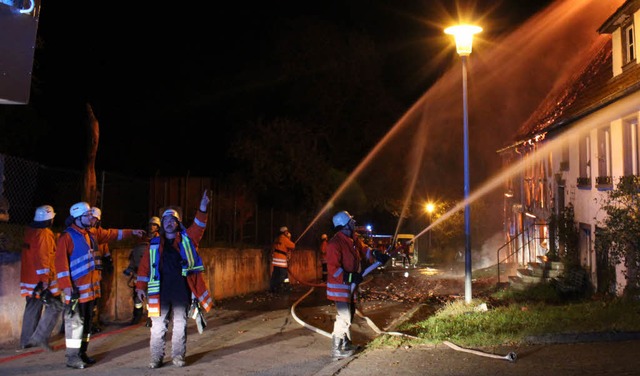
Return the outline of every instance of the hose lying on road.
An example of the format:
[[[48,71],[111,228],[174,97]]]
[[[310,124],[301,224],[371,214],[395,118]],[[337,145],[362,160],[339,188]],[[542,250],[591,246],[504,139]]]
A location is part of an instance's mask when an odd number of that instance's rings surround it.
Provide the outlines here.
[[[294,319],[300,324],[304,327],[329,338],[333,336],[329,333],[320,329],[310,325],[302,320],[296,315],[295,310],[296,306],[315,290],[315,287],[311,287],[311,289],[300,298],[292,305],[291,309],[291,313]],[[365,319],[370,327],[378,334],[386,334],[391,335],[402,336],[416,339],[418,338],[403,333],[397,332],[389,332],[381,331],[369,318],[362,314],[360,310],[356,309],[356,314],[360,317]]]
[[[301,325],[310,330],[329,338],[331,338],[331,333],[328,333],[323,330],[310,325],[300,319],[296,314],[295,310],[297,305],[314,291],[316,285],[300,281],[300,279],[293,276],[291,276],[300,282],[307,285],[312,286],[310,290],[294,303],[291,307],[291,316]],[[374,322],[357,309],[356,310],[356,314],[366,320],[370,327],[378,334],[386,334],[396,336],[400,336],[417,339],[419,338],[398,332],[385,332],[379,329]],[[379,262],[375,262],[362,273],[363,278],[374,270],[381,264]],[[365,284],[372,279],[368,279],[361,284]],[[326,287],[326,283],[321,285]],[[356,287],[352,286],[352,291]]]
[[[515,362],[517,358],[516,352],[510,352],[504,356],[486,353],[476,350],[468,349],[460,347],[448,341],[443,341],[444,344],[455,350],[469,353],[473,354],[501,360],[507,360],[511,362]]]
[[[517,359],[517,356],[515,352],[510,352],[504,356],[486,353],[476,350],[463,348],[448,341],[443,341],[444,344],[455,350],[469,353],[496,359],[507,360],[514,363]],[[314,327],[303,321],[295,314],[295,307],[303,300],[314,291],[315,287],[310,287],[312,288],[293,304],[291,308],[291,313],[295,320],[304,327],[324,336],[331,338],[331,334],[318,328]],[[356,309],[356,314],[367,321],[368,325],[378,334],[383,334],[401,336],[414,339],[420,339],[417,337],[399,332],[386,332],[379,329],[368,317],[363,314],[360,310]],[[367,269],[363,275],[364,277],[375,268]],[[303,282],[296,278],[301,283],[312,286],[318,286]],[[368,283],[368,280],[362,283]],[[327,286],[323,284],[319,286]]]
[[[298,317],[295,312],[295,307],[305,298],[312,292],[314,291],[315,287],[311,287],[311,289],[306,293],[292,305],[291,309],[291,313],[295,320],[304,327],[324,336],[331,338],[332,336],[331,334],[327,332],[315,327],[310,325],[298,318]]]

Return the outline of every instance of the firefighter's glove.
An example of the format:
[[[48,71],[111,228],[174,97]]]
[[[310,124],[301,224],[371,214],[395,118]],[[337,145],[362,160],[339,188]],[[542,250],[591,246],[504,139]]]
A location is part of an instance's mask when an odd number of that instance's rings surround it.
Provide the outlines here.
[[[68,312],[69,316],[73,316],[77,308],[80,295],[79,290],[76,288],[66,288],[63,290],[65,297],[69,297],[69,301],[65,308],[69,311]]]
[[[343,276],[343,280],[345,284],[356,284],[356,285],[360,284],[363,280],[363,278],[361,274],[356,272],[351,273],[347,272],[345,272]]]
[[[44,304],[53,309],[56,311],[61,312],[64,308],[64,306],[62,302],[58,296],[55,296],[51,293],[49,289],[45,289],[42,293],[41,298]]]
[[[53,298],[54,298],[52,294],[49,289],[44,289],[41,294],[41,298],[44,304],[48,304],[47,305],[51,303]]]
[[[44,288],[43,286],[43,282],[41,280],[35,287],[32,293],[32,298],[40,298],[41,296],[41,294]]]
[[[146,298],[146,292],[144,290],[140,289],[136,289],[136,295],[139,301],[143,302]]]
[[[378,262],[382,265],[384,265],[389,261],[390,257],[390,256],[379,251],[373,251],[373,255],[377,262]]]

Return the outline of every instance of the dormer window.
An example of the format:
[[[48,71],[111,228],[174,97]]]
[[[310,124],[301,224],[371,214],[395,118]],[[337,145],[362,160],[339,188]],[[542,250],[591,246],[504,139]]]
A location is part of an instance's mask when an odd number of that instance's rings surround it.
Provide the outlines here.
[[[635,53],[635,47],[634,28],[632,24],[624,28],[624,35],[625,63],[629,63],[635,61],[636,58]]]

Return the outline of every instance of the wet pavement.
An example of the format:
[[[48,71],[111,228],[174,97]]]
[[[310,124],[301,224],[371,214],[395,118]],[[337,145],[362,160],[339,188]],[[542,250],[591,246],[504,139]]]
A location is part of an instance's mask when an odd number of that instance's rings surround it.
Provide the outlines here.
[[[58,336],[52,340],[53,353],[37,349],[17,351],[13,348],[0,349],[0,375],[66,375],[78,373],[89,375],[282,375],[509,375],[637,375],[640,368],[640,338],[634,334],[581,337],[550,337],[528,345],[477,349],[454,348],[456,344],[364,350],[351,358],[332,362],[330,355],[334,308],[327,300],[322,285],[296,284],[292,292],[275,295],[263,293],[216,302],[216,306],[207,316],[208,326],[202,334],[198,333],[194,321],[190,319],[185,368],[175,367],[168,356],[160,369],[147,369],[149,358],[149,329],[141,325],[129,326],[112,323],[92,338],[88,353],[98,362],[82,371],[65,367],[64,339]],[[365,345],[383,332],[399,333],[394,329],[416,310],[416,304],[408,294],[406,299],[396,298],[411,291],[411,278],[404,277],[404,271],[386,270],[384,276],[392,276],[391,282],[385,282],[383,290],[397,289],[396,293],[376,300],[377,293],[382,297],[381,285],[372,284],[362,289],[368,299],[358,306],[360,314],[353,322],[352,333],[354,343]],[[448,296],[464,290],[463,281],[452,283],[430,276],[429,294]],[[409,274],[426,274],[424,270],[409,270]],[[515,354],[515,362],[507,359],[510,353]],[[170,354],[170,340],[166,352]]]

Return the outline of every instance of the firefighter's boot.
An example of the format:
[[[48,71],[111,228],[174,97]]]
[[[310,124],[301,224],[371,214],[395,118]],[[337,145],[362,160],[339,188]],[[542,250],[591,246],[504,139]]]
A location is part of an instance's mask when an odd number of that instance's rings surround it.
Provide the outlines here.
[[[87,367],[87,364],[82,360],[78,351],[78,349],[71,349],[67,348],[65,355],[67,360],[66,365],[68,367],[76,369],[83,369]]]
[[[338,360],[346,358],[352,356],[355,352],[355,350],[348,350],[344,348],[344,338],[342,337],[332,336],[332,348],[331,352],[332,360]]]
[[[345,351],[353,351],[354,353],[360,350],[360,346],[354,345],[348,337],[348,336],[345,335],[342,341],[342,350]]]
[[[141,308],[134,308],[133,315],[133,317],[130,323],[130,325],[135,325],[139,323],[142,317],[143,311],[143,309]]]
[[[82,361],[87,364],[91,365],[96,363],[96,360],[88,356],[86,352],[88,347],[88,341],[82,341],[81,344],[79,355]]]

